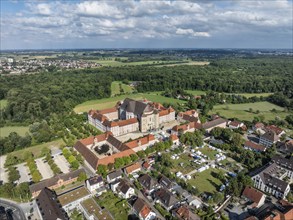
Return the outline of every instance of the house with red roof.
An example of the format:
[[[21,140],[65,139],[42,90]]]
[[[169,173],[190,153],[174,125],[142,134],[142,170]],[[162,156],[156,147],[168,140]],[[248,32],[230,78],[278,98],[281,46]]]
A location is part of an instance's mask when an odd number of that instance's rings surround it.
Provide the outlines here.
[[[143,199],[139,198],[138,198],[133,205],[133,210],[134,210],[136,215],[138,216],[140,220],[151,220],[156,218],[156,213],[152,212],[152,210],[150,208]]]
[[[252,187],[248,186],[246,186],[242,194],[242,197],[246,199],[250,204],[248,205],[252,208],[257,208],[263,205],[265,201],[265,197],[266,197],[263,193],[256,189]]]

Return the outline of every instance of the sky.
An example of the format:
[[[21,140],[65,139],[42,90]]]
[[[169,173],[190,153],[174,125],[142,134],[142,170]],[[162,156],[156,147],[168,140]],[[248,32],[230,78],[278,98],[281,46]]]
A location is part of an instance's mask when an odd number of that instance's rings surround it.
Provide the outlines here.
[[[144,0],[127,0],[121,1],[117,0],[99,1],[67,0],[51,1],[39,0],[1,0],[1,50],[12,49],[64,49],[87,48],[282,48],[293,49],[293,18],[292,13],[293,9],[292,0],[188,0],[184,1]]]

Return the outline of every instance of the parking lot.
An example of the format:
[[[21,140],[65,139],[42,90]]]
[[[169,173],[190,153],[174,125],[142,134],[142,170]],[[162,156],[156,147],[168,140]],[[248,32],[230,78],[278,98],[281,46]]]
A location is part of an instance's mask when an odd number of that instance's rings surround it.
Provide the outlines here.
[[[35,161],[38,169],[42,176],[43,177],[42,180],[45,179],[46,179],[50,178],[54,176],[53,172],[48,164],[43,161],[43,158],[39,158],[41,159],[36,159]]]
[[[19,172],[20,176],[19,183],[26,182],[30,182],[31,176],[30,174],[29,176],[29,170],[27,166],[26,167],[25,163],[23,163],[16,166],[16,167]]]
[[[69,164],[63,155],[58,155],[54,157],[54,161],[56,164],[60,169],[63,173],[67,173],[70,172],[70,166]]]

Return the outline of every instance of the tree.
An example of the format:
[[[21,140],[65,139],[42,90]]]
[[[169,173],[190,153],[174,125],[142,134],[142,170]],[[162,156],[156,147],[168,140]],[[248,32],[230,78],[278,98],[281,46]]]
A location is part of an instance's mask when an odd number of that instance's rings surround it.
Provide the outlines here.
[[[107,174],[107,166],[105,165],[99,164],[101,165],[98,165],[97,169],[97,173],[105,178]]]
[[[85,172],[81,172],[79,175],[77,180],[80,181],[85,181],[87,178],[87,176]]]
[[[32,174],[32,178],[33,182],[37,183],[38,182],[42,179],[42,177],[39,171],[37,170],[35,170]]]
[[[134,162],[138,160],[138,156],[135,154],[131,154],[130,157],[132,162]]]
[[[20,174],[18,170],[17,171],[16,167],[9,167],[8,170],[9,174],[8,175],[8,179],[10,183],[14,183],[15,181],[19,180],[20,176]]]
[[[217,204],[223,200],[224,199],[224,195],[222,193],[218,192],[217,192],[213,194],[212,198],[213,202]]]
[[[6,158],[6,160],[4,166],[6,167],[17,164],[19,161],[19,159],[17,157],[10,154],[8,154]]]
[[[71,167],[75,170],[79,168],[79,164],[77,160],[75,160],[70,163]]]

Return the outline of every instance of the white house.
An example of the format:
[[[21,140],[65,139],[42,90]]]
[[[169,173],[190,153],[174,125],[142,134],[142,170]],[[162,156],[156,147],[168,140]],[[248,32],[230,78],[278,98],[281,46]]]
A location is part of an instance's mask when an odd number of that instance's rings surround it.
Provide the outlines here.
[[[95,176],[93,177],[92,177],[87,180],[86,181],[86,186],[90,192],[92,192],[96,191],[98,195],[100,195],[107,190],[106,189],[104,186],[104,183],[102,177],[100,176]]]
[[[118,194],[121,198],[127,199],[134,195],[135,195],[134,187],[133,189],[126,181],[122,179],[123,180],[118,180],[115,182],[111,184],[111,188],[113,192]]]

